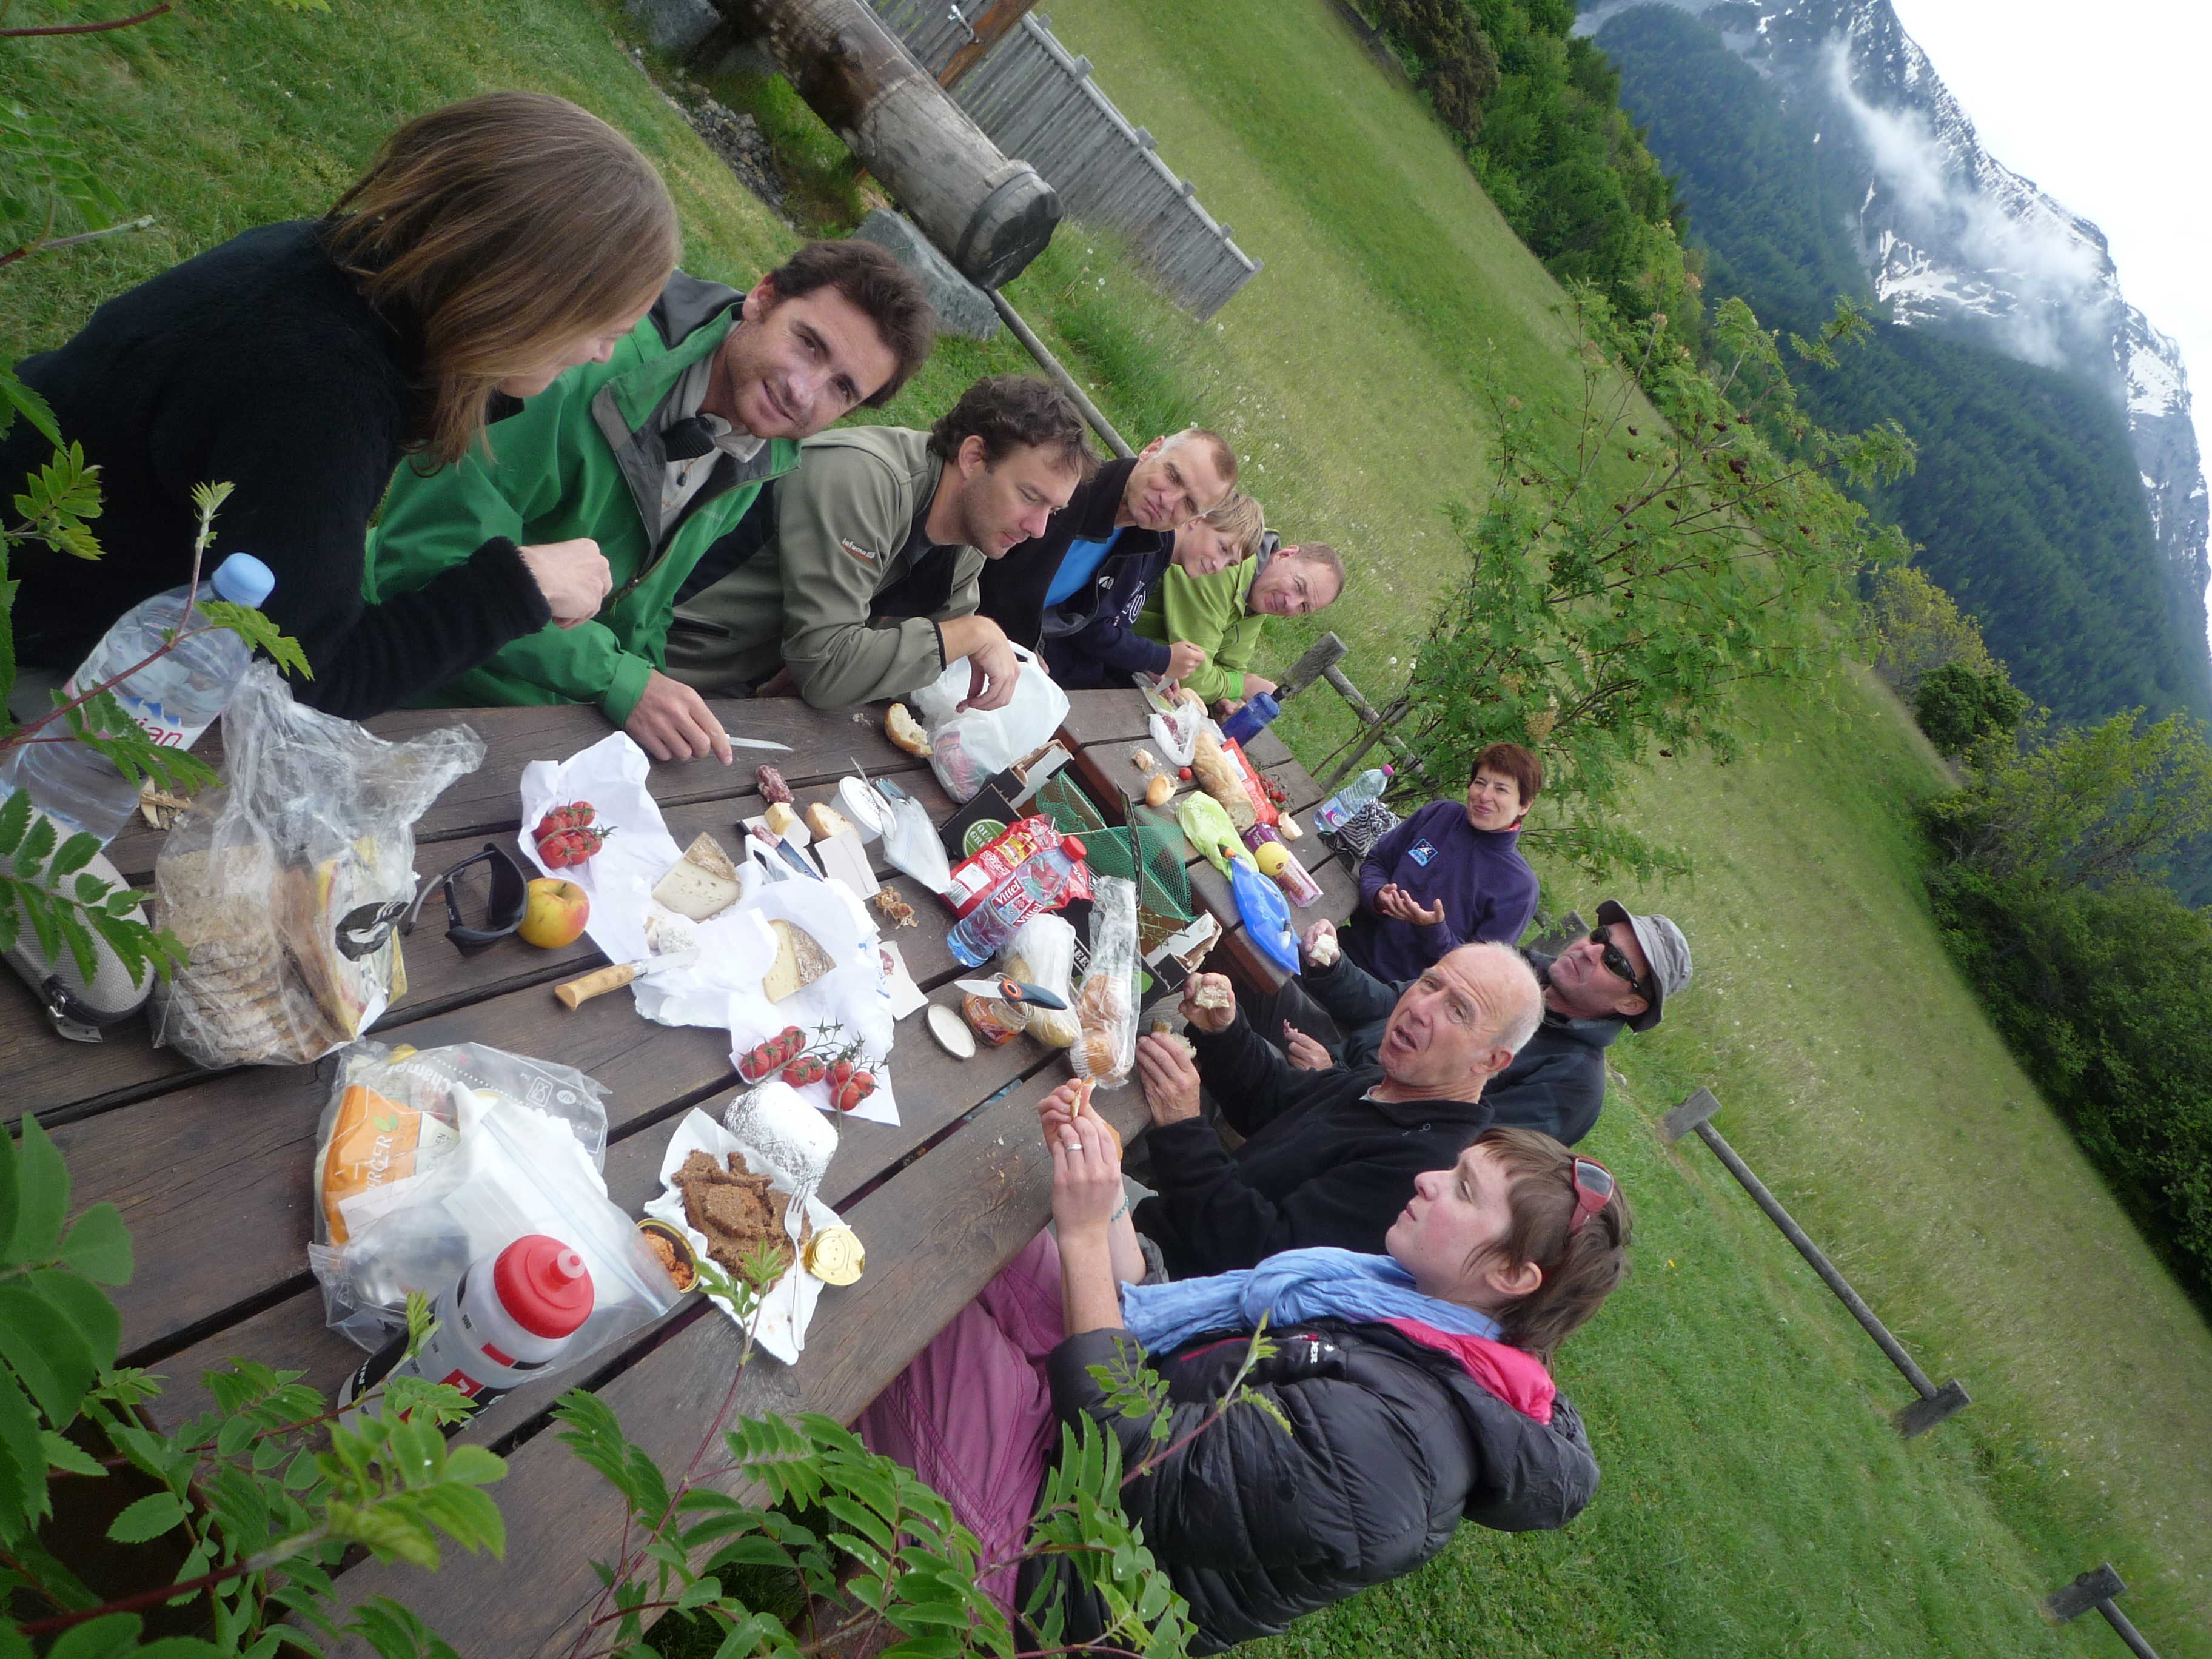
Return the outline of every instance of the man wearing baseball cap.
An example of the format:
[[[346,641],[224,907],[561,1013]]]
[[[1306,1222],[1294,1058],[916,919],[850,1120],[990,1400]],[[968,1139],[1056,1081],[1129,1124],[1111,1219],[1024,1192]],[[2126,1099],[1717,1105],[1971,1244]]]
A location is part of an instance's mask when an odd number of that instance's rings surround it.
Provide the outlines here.
[[[1597,927],[1554,956],[1527,953],[1544,988],[1545,1012],[1537,1032],[1483,1091],[1496,1125],[1534,1128],[1572,1146],[1593,1128],[1603,1105],[1606,1050],[1625,1029],[1640,1033],[1660,1023],[1667,1000],[1686,988],[1692,972],[1689,949],[1680,927],[1664,915],[1633,915],[1615,900],[1597,906]],[[1326,966],[1316,964],[1316,946],[1325,937],[1334,945],[1334,925],[1321,921],[1305,933],[1303,987],[1345,1032],[1344,1064],[1369,1064],[1397,989],[1376,979],[1341,956]],[[1304,1069],[1322,1069],[1334,1063],[1328,1049],[1310,1034],[1286,1031],[1291,1063]]]

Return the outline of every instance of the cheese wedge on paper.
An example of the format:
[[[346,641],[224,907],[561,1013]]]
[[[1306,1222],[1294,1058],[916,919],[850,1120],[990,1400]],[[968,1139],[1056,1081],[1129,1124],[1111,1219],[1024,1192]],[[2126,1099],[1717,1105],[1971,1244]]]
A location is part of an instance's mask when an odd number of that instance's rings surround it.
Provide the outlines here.
[[[710,834],[702,832],[684,853],[682,860],[665,874],[653,890],[653,900],[693,921],[705,921],[732,906],[743,893],[735,867],[727,853]]]
[[[763,982],[763,993],[771,1002],[779,1002],[832,971],[835,965],[828,953],[810,934],[787,921],[775,920],[769,924],[777,939],[777,954]]]

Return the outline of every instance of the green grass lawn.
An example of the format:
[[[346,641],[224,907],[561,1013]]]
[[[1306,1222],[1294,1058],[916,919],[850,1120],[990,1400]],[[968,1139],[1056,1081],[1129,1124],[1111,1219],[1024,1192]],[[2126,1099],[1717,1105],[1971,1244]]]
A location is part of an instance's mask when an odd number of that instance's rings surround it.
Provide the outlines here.
[[[2212,1339],[1992,1036],[1941,951],[1920,897],[1909,811],[1941,775],[1891,699],[1856,677],[1825,708],[1759,703],[1765,740],[1733,767],[1674,762],[1640,786],[1637,811],[1698,860],[1697,880],[1643,898],[1682,920],[1698,952],[1698,981],[1658,1033],[1627,1042],[1594,1151],[1621,1171],[1639,1208],[1636,1277],[1560,1363],[1607,1470],[1597,1504],[1564,1534],[1467,1534],[1441,1562],[1270,1644],[1283,1654],[2096,1654],[2117,1650],[2101,1624],[2048,1628],[2033,1598],[2108,1556],[2134,1585],[2127,1605],[2163,1654],[2212,1656]],[[1059,0],[1053,26],[1267,269],[1212,324],[1196,324],[1143,292],[1111,244],[1074,226],[1010,292],[1133,438],[1201,418],[1232,434],[1279,528],[1343,548],[1360,578],[1343,605],[1273,643],[1283,662],[1324,625],[1352,641],[1354,678],[1386,694],[1457,564],[1438,507],[1480,488],[1487,425],[1476,390],[1487,371],[1529,402],[1558,404],[1577,385],[1554,285],[1505,229],[1442,132],[1364,57],[1323,0]],[[55,343],[104,296],[253,222],[319,211],[399,119],[447,99],[501,85],[560,90],[623,125],[665,167],[684,214],[691,270],[742,283],[797,239],[734,184],[627,59],[618,16],[588,0],[434,0],[298,19],[252,0],[215,0],[121,35],[0,46],[0,94],[78,122],[125,198],[163,227],[0,274],[0,352]],[[1910,1392],[1700,1146],[1659,1146],[1656,1117],[1700,1081],[1725,1103],[1720,1123],[1937,1377],[1962,1377],[1977,1406],[1909,1446],[1886,1422]],[[1005,342],[948,344],[890,413],[924,424],[973,374],[1027,365]],[[1346,721],[1321,692],[1285,716],[1290,735],[1310,756]],[[1554,908],[1598,896],[1558,878]]]

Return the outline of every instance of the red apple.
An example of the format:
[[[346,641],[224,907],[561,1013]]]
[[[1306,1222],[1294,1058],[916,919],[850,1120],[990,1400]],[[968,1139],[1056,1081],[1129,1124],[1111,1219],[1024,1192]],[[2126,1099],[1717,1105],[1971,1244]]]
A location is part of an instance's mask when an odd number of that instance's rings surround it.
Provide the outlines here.
[[[518,933],[525,941],[542,948],[556,949],[571,944],[583,933],[589,916],[589,896],[579,884],[559,878],[538,878],[528,884],[526,912]]]

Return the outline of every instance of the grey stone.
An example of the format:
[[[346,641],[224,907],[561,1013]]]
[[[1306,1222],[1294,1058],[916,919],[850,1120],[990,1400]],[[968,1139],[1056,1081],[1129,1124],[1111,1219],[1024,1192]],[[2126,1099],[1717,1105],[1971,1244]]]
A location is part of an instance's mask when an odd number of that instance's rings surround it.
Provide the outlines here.
[[[880,208],[871,210],[853,234],[884,247],[923,282],[943,331],[983,342],[996,337],[1002,322],[988,295],[964,277],[910,221],[900,215]]]
[[[752,115],[732,111],[714,99],[701,94],[684,108],[690,124],[748,188],[781,213],[785,206],[785,191],[775,172],[771,146]]]
[[[657,50],[683,53],[691,52],[722,25],[722,17],[710,0],[625,0],[627,14],[646,25],[651,45]]]

